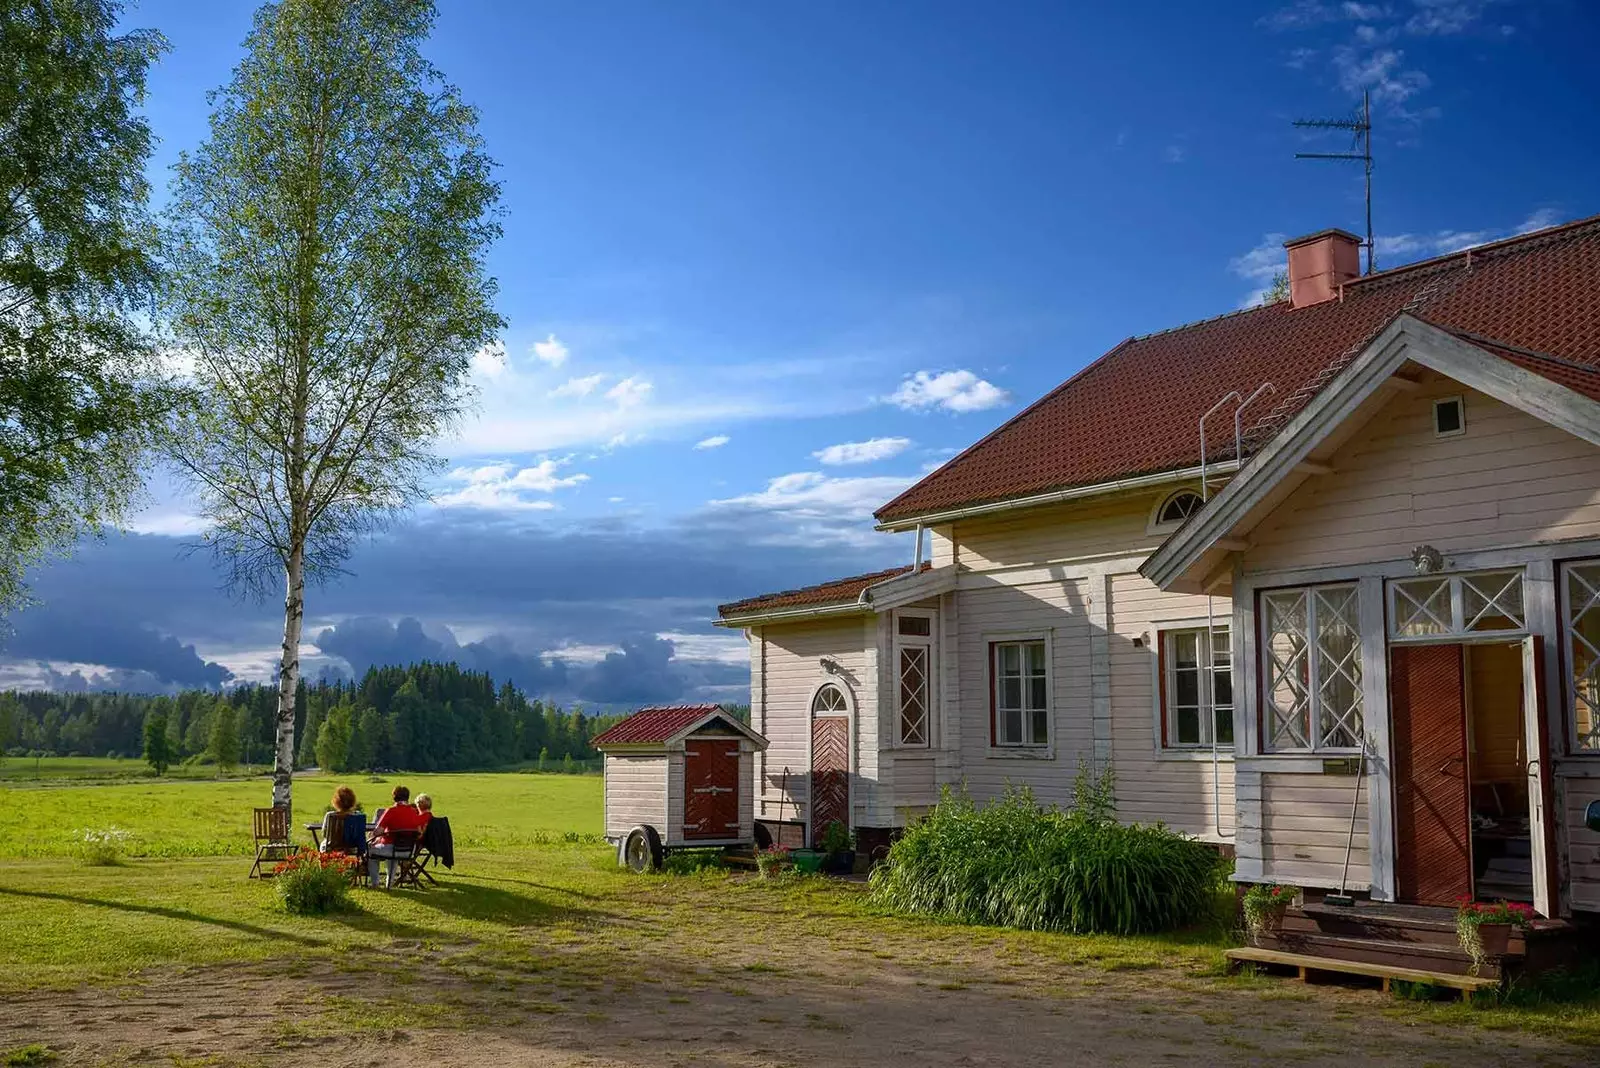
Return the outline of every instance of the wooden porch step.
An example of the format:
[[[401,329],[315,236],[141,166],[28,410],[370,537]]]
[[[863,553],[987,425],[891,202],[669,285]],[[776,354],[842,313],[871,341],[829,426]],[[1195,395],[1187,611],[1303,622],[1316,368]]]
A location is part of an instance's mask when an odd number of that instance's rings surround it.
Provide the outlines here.
[[[1384,964],[1433,972],[1465,975],[1471,972],[1471,960],[1456,941],[1448,945],[1424,942],[1411,942],[1319,932],[1284,931],[1275,935],[1265,935],[1263,948],[1312,956],[1377,964]],[[1492,958],[1485,964],[1483,976],[1498,979],[1505,965],[1519,962],[1522,954],[1509,952],[1501,958]]]
[[[1230,971],[1245,963],[1269,964],[1297,968],[1301,980],[1306,980],[1308,973],[1323,972],[1361,975],[1380,979],[1387,993],[1393,980],[1434,985],[1460,990],[1465,1001],[1477,990],[1496,989],[1500,984],[1497,979],[1437,972],[1357,961],[1337,960],[1317,956],[1250,947],[1226,950]]]

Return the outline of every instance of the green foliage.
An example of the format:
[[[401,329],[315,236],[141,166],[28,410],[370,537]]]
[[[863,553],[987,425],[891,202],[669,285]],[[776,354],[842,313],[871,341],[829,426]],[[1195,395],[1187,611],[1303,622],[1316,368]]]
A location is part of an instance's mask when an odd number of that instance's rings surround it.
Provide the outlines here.
[[[163,775],[173,760],[174,753],[168,730],[168,716],[165,711],[153,710],[145,717],[143,733],[143,755],[145,760],[154,770],[158,776]]]
[[[141,326],[157,280],[154,228],[147,214],[148,186],[143,170],[151,150],[151,130],[136,109],[143,99],[148,68],[167,46],[158,33],[136,30],[117,33],[122,4],[114,0],[56,0],[0,4],[0,128],[0,391],[0,612],[24,600],[23,573],[44,555],[121,518],[140,487],[140,457],[174,398],[160,382],[155,351]]]
[[[1263,930],[1282,914],[1294,901],[1299,892],[1297,887],[1275,884],[1252,884],[1243,897],[1242,908],[1245,924],[1248,930],[1254,933]]]
[[[87,865],[93,867],[115,866],[120,863],[132,837],[129,831],[113,827],[102,830],[87,830],[83,832],[79,844],[80,859]]]
[[[1263,294],[1259,306],[1266,306],[1290,300],[1290,284],[1288,275],[1286,271],[1280,271],[1274,275],[1268,288]]]
[[[347,702],[340,702],[331,709],[321,724],[316,746],[318,764],[323,770],[339,773],[351,771],[351,763],[349,759],[352,730],[352,708]]]
[[[1106,823],[1115,821],[1115,780],[1113,767],[1108,763],[1104,769],[1097,773],[1085,758],[1080,757],[1073,787],[1074,812],[1089,823]]]
[[[977,807],[967,795],[945,792],[937,806],[892,846],[888,859],[871,877],[873,900],[895,910],[1033,930],[1128,934],[1171,930],[1199,922],[1209,916],[1224,864],[1215,848],[1158,826],[1125,826],[1087,814],[1040,807],[1028,791],[1013,791],[987,806]]]
[[[823,852],[832,858],[853,848],[854,843],[853,836],[845,825],[840,820],[831,820],[824,829],[821,848]]]
[[[207,754],[222,772],[229,772],[238,764],[240,755],[240,743],[236,712],[226,699],[219,699],[212,712],[209,727]]]
[[[298,915],[319,915],[346,909],[349,903],[351,869],[361,862],[354,856],[303,851],[274,867],[273,889],[285,911]]]
[[[27,1068],[31,1066],[52,1064],[58,1060],[58,1054],[43,1044],[36,1043],[7,1050],[0,1054],[0,1064],[9,1068]]]

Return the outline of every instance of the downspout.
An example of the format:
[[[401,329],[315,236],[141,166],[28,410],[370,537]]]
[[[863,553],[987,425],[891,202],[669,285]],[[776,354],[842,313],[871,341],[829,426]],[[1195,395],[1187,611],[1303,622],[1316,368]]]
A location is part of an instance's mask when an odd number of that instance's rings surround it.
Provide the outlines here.
[[[925,526],[919,522],[915,529],[915,540],[914,557],[912,563],[913,569],[919,568],[922,562],[924,548],[925,530]]]

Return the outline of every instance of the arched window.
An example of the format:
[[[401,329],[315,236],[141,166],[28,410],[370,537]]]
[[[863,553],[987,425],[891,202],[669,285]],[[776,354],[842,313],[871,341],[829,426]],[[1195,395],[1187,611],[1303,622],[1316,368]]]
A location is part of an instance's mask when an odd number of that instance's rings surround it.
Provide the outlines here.
[[[833,684],[827,684],[820,688],[813,699],[811,710],[813,716],[840,716],[848,714],[848,702],[839,687]]]
[[[1165,528],[1178,526],[1200,509],[1204,503],[1198,493],[1186,489],[1177,491],[1166,498],[1160,505],[1152,522],[1154,528]]]

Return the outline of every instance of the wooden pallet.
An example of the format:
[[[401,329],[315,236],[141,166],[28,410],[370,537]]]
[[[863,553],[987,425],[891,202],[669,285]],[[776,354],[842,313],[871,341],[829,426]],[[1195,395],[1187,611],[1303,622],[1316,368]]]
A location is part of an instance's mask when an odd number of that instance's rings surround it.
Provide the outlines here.
[[[1421,970],[1367,962],[1344,960],[1251,947],[1226,950],[1230,972],[1243,963],[1271,964],[1297,968],[1301,981],[1307,981],[1308,973],[1325,972],[1361,975],[1381,979],[1383,991],[1388,992],[1392,981],[1397,980],[1460,989],[1464,1000],[1468,1000],[1475,991],[1499,988],[1499,980],[1495,979]]]

